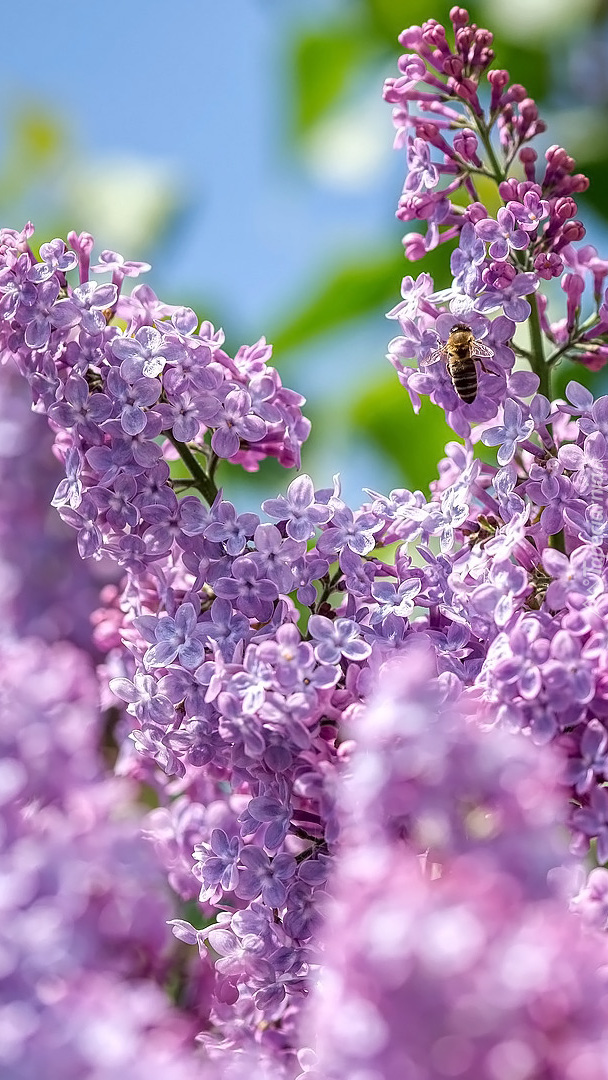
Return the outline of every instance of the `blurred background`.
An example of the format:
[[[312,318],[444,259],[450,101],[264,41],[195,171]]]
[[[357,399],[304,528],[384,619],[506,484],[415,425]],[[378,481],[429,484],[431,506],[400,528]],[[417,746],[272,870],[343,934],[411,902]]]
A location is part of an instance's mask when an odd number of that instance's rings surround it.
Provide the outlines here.
[[[403,226],[393,217],[404,174],[403,154],[392,151],[391,109],[380,97],[385,76],[396,73],[398,31],[431,16],[446,23],[450,4],[431,0],[230,0],[135,0],[53,5],[37,1],[6,6],[3,12],[4,47],[0,75],[0,200],[2,224],[18,228],[29,218],[36,223],[39,243],[72,228],[93,232],[98,245],[154,264],[147,281],[167,302],[187,304],[225,330],[230,351],[263,335],[275,344],[275,362],[286,384],[306,395],[313,429],[302,463],[321,487],[339,470],[347,499],[358,505],[363,487],[427,487],[449,433],[438,410],[428,403],[417,419],[384,354],[395,327],[383,314],[398,301],[402,275],[429,270],[442,288],[450,274],[448,244],[418,264],[406,264],[401,245]],[[497,61],[537,99],[549,127],[544,144],[563,143],[593,183],[580,205],[591,242],[608,250],[608,7],[604,0],[485,0],[468,6],[474,21],[494,31]],[[250,504],[285,487],[291,478],[271,460],[252,476],[224,464],[218,478],[231,498]],[[601,372],[593,377],[598,392],[607,381]],[[588,373],[578,368],[574,377],[588,382]]]

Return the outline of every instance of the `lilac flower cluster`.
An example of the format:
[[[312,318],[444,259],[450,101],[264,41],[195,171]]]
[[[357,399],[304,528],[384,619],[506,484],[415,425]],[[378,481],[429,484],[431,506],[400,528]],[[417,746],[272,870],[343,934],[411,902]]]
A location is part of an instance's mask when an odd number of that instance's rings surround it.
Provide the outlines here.
[[[608,264],[584,247],[572,196],[585,186],[564,150],[548,150],[543,175],[527,142],[542,129],[534,103],[500,71],[490,71],[489,115],[481,107],[477,84],[491,60],[491,36],[454,8],[455,48],[435,21],[403,32],[402,76],[387,87],[410,166],[399,214],[428,221],[427,239],[407,239],[406,253],[454,239],[452,288],[440,295],[428,273],[402,281],[402,301],[389,313],[402,327],[389,353],[416,406],[429,393],[463,441],[449,444],[429,497],[419,490],[368,491],[365,504],[353,510],[341,496],[339,480],[321,490],[303,473],[258,512],[239,512],[214,485],[219,457],[252,470],[266,454],[295,466],[308,428],[298,394],[281,386],[264,341],[228,357],[221,333],[186,309],[167,307],[141,284],[126,296],[123,282],[146,268],[107,251],[91,269],[92,238],[84,234],[31,249],[32,229],[0,232],[0,349],[28,378],[37,411],[47,414],[65,472],[52,499],[86,559],[107,556],[123,571],[123,581],[105,590],[95,620],[104,708],[119,746],[116,772],[153,792],[158,804],[144,823],[174,892],[189,905],[171,925],[191,956],[180,985],[208,1059],[222,1069],[255,1061],[274,1076],[350,1076],[444,1075],[455,1054],[461,1075],[586,1077],[594,1073],[605,1020],[596,969],[581,923],[602,924],[606,884],[595,875],[572,902],[584,917],[575,924],[546,881],[564,856],[552,826],[567,819],[577,855],[592,847],[608,862],[608,506],[608,403],[572,381],[565,401],[552,401],[551,370],[567,354],[595,367],[602,361],[608,302],[602,295]],[[340,1008],[324,1011],[320,1073],[311,1047],[301,1047],[301,1015],[324,961],[320,926],[335,890],[341,896],[327,968]],[[446,362],[453,325],[468,327],[486,349],[474,400],[465,404]],[[567,304],[563,324],[548,324],[541,282],[560,275]],[[494,220],[477,199],[475,176],[493,176],[504,203]],[[401,693],[395,670],[427,671],[427,681]],[[585,283],[593,289],[596,313],[581,323]],[[365,711],[374,687],[389,685],[383,706]],[[474,455],[478,441],[496,449],[496,465]],[[530,348],[520,347],[516,324],[529,323]],[[340,925],[350,967],[339,967]],[[475,728],[516,728],[518,739]],[[171,475],[178,455],[190,478]],[[466,1013],[466,1039],[451,1037]],[[517,957],[538,946],[522,972]],[[346,860],[333,885],[335,854]],[[95,284],[97,272],[112,273],[111,283]]]
[[[450,1075],[469,1080],[481,1077],[603,1078],[608,1075],[608,997],[600,967],[606,962],[607,938],[585,929],[567,909],[557,887],[564,862],[563,803],[556,782],[556,763],[548,752],[540,758],[523,739],[495,730],[485,731],[461,714],[463,700],[453,696],[452,677],[434,673],[431,655],[420,652],[417,666],[388,665],[380,691],[356,726],[358,745],[339,797],[345,833],[325,931],[325,956],[320,985],[308,1017],[310,1038],[316,1049],[314,1076],[329,1080],[368,1076],[391,1080],[413,1075],[438,1080]],[[604,880],[594,892],[607,894]]]
[[[192,483],[208,494],[209,507],[191,495],[178,500],[166,461],[155,456],[147,468],[135,462],[90,487],[67,476],[56,496],[63,518],[78,529],[81,553],[104,550],[127,570],[121,599],[108,616],[107,642],[118,647],[110,664],[113,692],[126,706],[136,757],[122,749],[119,769],[155,785],[162,803],[147,825],[175,889],[187,901],[198,896],[205,930],[178,919],[175,934],[216,957],[204,1027],[209,1046],[232,1052],[257,1041],[269,1051],[294,1051],[300,1008],[320,959],[316,936],[325,901],[329,862],[340,833],[333,791],[349,750],[340,731],[358,713],[388,660],[424,645],[436,658],[437,669],[453,697],[464,692],[483,700],[494,718],[533,732],[534,739],[566,738],[573,769],[581,755],[595,754],[602,694],[597,628],[602,625],[604,584],[601,524],[587,497],[607,452],[601,428],[604,404],[573,383],[569,402],[551,405],[542,394],[525,401],[538,379],[519,371],[502,428],[484,430],[485,441],[501,447],[500,469],[475,460],[472,443],[450,446],[430,501],[420,492],[369,493],[370,502],[354,512],[341,500],[339,485],[318,492],[305,474],[292,481],[285,495],[267,501],[262,508],[276,523],[263,523],[208,490],[209,477],[192,451]],[[571,821],[578,840],[602,834],[597,809],[604,773],[597,763],[586,785],[568,774],[576,800]],[[66,438],[56,419],[62,403],[48,406],[69,473],[85,434]],[[94,443],[84,454],[89,463],[108,448]],[[397,543],[393,562],[381,553]],[[304,621],[295,600],[310,612]],[[34,351],[24,367],[38,363]]]
[[[427,221],[427,235],[409,231],[404,239],[406,257],[416,260],[438,244],[459,240],[451,255],[452,286],[437,292],[428,273],[402,280],[402,301],[387,314],[400,322],[401,334],[389,344],[389,356],[417,411],[422,393],[446,410],[447,421],[460,436],[468,437],[472,423],[491,421],[507,398],[515,396],[513,368],[517,357],[527,358],[540,380],[541,392],[547,397],[550,368],[565,354],[595,371],[607,361],[608,299],[604,293],[608,266],[592,245],[578,246],[585,234],[573,196],[587,189],[588,178],[574,172],[574,161],[561,146],[549,146],[541,163],[529,142],[546,129],[536,105],[520,84],[510,84],[508,71],[487,68],[493,59],[492,34],[469,23],[466,10],[455,7],[451,13],[455,45],[450,46],[446,30],[433,19],[403,31],[399,41],[408,51],[399,60],[400,76],[386,80],[384,96],[393,106],[397,148],[406,150],[408,172],[397,214],[404,222]],[[446,342],[454,324],[465,324],[494,353],[478,372],[478,393],[472,403],[464,404],[442,365],[424,368],[429,352]],[[547,318],[547,300],[538,287],[557,277],[566,297],[564,317],[550,323]],[[475,187],[478,176],[493,181],[502,204],[494,217],[490,216]],[[529,322],[531,343],[529,351],[519,343],[518,324]],[[491,90],[487,109],[482,108],[484,72]],[[551,353],[543,354],[543,333]],[[412,368],[406,362],[415,360],[423,367]]]

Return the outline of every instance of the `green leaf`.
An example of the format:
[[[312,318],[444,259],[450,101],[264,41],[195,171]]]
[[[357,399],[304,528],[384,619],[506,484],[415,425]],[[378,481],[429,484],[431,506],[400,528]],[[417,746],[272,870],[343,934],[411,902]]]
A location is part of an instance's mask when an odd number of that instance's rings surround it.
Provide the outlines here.
[[[356,27],[340,24],[320,30],[308,32],[296,39],[293,46],[293,66],[295,86],[295,120],[296,130],[299,135],[306,133],[336,102],[344,91],[368,50],[369,42]]]
[[[429,482],[437,478],[437,463],[443,456],[446,442],[457,439],[454,433],[446,424],[443,410],[424,398],[420,414],[415,414],[405,390],[398,381],[396,374],[390,374],[366,388],[352,406],[352,421],[359,432],[398,466],[405,486],[414,489],[428,489]]]
[[[275,355],[282,358],[284,353],[336,328],[343,324],[374,312],[384,312],[398,302],[401,279],[408,274],[415,277],[422,272],[432,273],[437,289],[445,287],[449,280],[449,254],[452,247],[446,244],[429,253],[422,262],[408,263],[400,251],[367,255],[359,252],[347,261],[333,269],[303,307],[296,313],[291,321],[269,335],[275,346]]]
[[[582,364],[563,360],[557,363],[553,373],[551,389],[553,398],[565,398],[565,389],[568,383],[573,380],[590,389],[595,393],[599,392],[596,385],[602,376],[589,370]]]

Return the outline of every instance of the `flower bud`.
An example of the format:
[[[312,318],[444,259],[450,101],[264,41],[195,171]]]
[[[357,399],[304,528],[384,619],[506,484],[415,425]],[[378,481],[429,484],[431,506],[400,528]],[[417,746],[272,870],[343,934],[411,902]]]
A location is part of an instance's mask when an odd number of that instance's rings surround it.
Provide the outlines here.
[[[511,86],[505,95],[505,99],[509,102],[519,103],[525,100],[528,96],[526,88],[520,84],[512,84]]]
[[[399,42],[404,48],[412,50],[416,52],[420,52],[423,45],[422,34],[422,27],[414,25],[403,30],[398,37]]]
[[[557,198],[553,207],[552,216],[554,216],[562,223],[575,215],[577,211],[577,206],[574,200],[569,197]]]
[[[443,70],[446,75],[456,80],[460,80],[464,69],[463,61],[459,57],[453,56],[448,56],[443,63]]]
[[[499,192],[502,198],[505,203],[511,200],[517,201],[519,198],[519,188],[518,181],[514,178],[509,178],[499,184]]]
[[[405,257],[410,261],[417,261],[422,258],[427,254],[424,241],[424,237],[419,232],[410,232],[405,235],[403,239],[403,244],[405,251]]]
[[[473,202],[465,209],[465,218],[473,224],[488,217],[488,210],[481,202]]]
[[[562,229],[558,239],[554,246],[554,250],[558,252],[567,244],[579,242],[585,235],[586,230],[582,223],[577,220],[566,222]]]
[[[477,155],[478,140],[473,131],[469,129],[464,129],[454,135],[453,145],[454,149],[465,161],[477,163],[479,159]]]
[[[455,6],[450,9],[449,16],[455,30],[459,29],[467,24],[469,20],[469,14],[467,10],[463,8]]]
[[[528,180],[534,182],[536,178],[535,164],[537,160],[538,156],[535,150],[530,147],[523,147],[519,153],[519,158],[524,168],[525,174]]]
[[[474,39],[474,30],[470,25],[457,29],[455,36],[456,45],[458,52],[462,55],[465,60],[468,60],[468,54]]]
[[[425,75],[427,70],[424,62],[418,55],[405,53],[399,57],[398,64],[399,69],[406,78],[412,82],[422,80]]]

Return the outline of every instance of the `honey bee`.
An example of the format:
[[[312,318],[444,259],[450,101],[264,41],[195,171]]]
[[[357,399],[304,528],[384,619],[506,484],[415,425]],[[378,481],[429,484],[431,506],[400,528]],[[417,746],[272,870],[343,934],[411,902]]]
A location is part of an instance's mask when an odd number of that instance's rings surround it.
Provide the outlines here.
[[[456,393],[463,402],[470,404],[475,400],[478,386],[476,360],[479,360],[483,368],[483,358],[493,356],[493,349],[481,342],[476,340],[469,326],[462,324],[455,324],[451,329],[446,344],[434,350],[421,362],[421,366],[430,366],[441,359],[445,359],[447,370]]]

